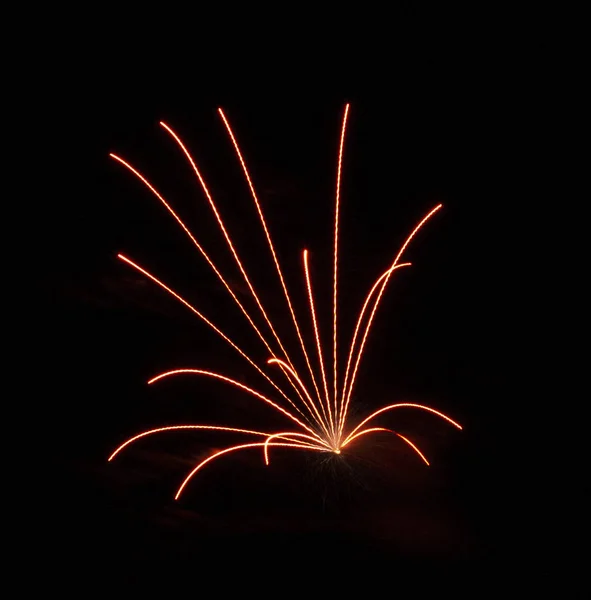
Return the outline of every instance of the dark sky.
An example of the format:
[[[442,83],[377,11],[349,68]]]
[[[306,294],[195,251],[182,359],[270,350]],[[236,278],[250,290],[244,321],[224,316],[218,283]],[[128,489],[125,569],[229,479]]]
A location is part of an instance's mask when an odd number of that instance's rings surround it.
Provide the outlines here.
[[[524,192],[524,105],[513,84],[516,72],[500,74],[490,52],[455,65],[456,53],[442,56],[416,48],[407,62],[393,56],[390,77],[384,60],[371,62],[375,75],[345,72],[329,78],[294,67],[293,78],[259,74],[252,80],[237,67],[233,86],[210,65],[204,73],[150,68],[147,58],[137,72],[108,54],[80,74],[66,66],[55,75],[63,84],[49,103],[56,109],[42,148],[53,160],[51,204],[40,211],[50,217],[52,238],[43,256],[48,315],[42,337],[49,342],[48,385],[58,390],[48,418],[57,423],[42,489],[35,497],[41,510],[51,515],[48,537],[62,539],[63,565],[82,582],[101,578],[111,584],[186,579],[198,567],[215,576],[221,559],[254,575],[262,555],[277,569],[305,573],[305,560],[319,568],[352,568],[361,576],[382,568],[444,567],[456,572],[497,564],[516,553],[515,510],[509,490],[520,478],[506,446],[506,409],[525,414],[531,401],[512,391],[519,339],[515,301],[519,279],[513,218],[524,214],[532,197]],[[261,385],[255,373],[227,345],[181,305],[115,258],[122,251],[171,285],[261,361],[266,358],[201,256],[153,195],[107,155],[113,151],[132,163],[161,190],[241,293],[240,283],[210,209],[185,159],[157,122],[164,119],[184,139],[204,174],[249,272],[282,330],[291,335],[288,317],[248,190],[216,109],[223,106],[244,152],[301,319],[308,319],[300,250],[309,248],[319,317],[330,324],[332,216],[339,129],[344,102],[351,102],[342,184],[340,270],[342,345],[350,339],[352,324],[368,287],[388,266],[406,236],[430,207],[444,205],[406,251],[413,267],[392,280],[378,312],[355,390],[356,419],[388,403],[413,400],[442,410],[466,426],[461,433],[434,417],[409,411],[386,415],[380,424],[397,428],[424,449],[433,463],[429,469],[391,438],[377,435],[339,462],[279,451],[266,469],[255,451],[220,460],[192,482],[179,503],[172,500],[177,486],[199,458],[240,438],[201,433],[166,434],[141,442],[107,466],[107,455],[126,438],[147,428],[184,423],[214,423],[256,428],[282,428],[286,423],[241,391],[195,377],[146,386],[149,377],[176,366],[219,370],[254,387]]]

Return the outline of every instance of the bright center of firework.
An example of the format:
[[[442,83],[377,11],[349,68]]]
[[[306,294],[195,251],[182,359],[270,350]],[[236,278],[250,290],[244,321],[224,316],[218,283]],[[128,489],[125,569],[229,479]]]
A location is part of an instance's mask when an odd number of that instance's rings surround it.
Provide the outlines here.
[[[340,449],[335,449],[332,451],[336,454],[340,454],[341,453]]]

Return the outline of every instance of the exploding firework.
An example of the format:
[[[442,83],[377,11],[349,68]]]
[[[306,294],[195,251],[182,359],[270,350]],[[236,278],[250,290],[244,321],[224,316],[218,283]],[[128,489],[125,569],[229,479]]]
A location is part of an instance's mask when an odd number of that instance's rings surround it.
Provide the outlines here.
[[[165,123],[159,123],[176,143],[190,165],[209,203],[220,229],[260,314],[259,322],[264,321],[266,327],[259,327],[207,253],[159,191],[134,167],[116,154],[109,155],[128,170],[147,187],[174,218],[217,276],[268,352],[268,372],[258,365],[222,330],[166,284],[128,257],[119,254],[118,258],[141,273],[181,303],[211,328],[245,360],[275,389],[275,397],[271,398],[248,386],[223,374],[199,369],[178,369],[162,373],[149,380],[150,385],[165,378],[186,374],[206,376],[231,385],[257,398],[291,422],[291,428],[284,431],[259,431],[219,425],[177,425],[148,430],[138,434],[121,444],[109,457],[109,462],[133,442],[158,433],[191,429],[243,434],[246,442],[217,451],[198,463],[182,482],[175,495],[177,500],[192,478],[209,463],[227,454],[252,448],[260,449],[263,461],[269,465],[269,448],[284,447],[308,451],[339,454],[361,437],[377,432],[389,432],[410,447],[425,464],[429,465],[427,458],[413,442],[396,431],[382,427],[366,427],[379,416],[394,409],[411,408],[423,410],[438,416],[457,428],[463,429],[458,423],[435,409],[414,403],[400,403],[383,406],[353,426],[349,423],[350,402],[364,348],[380,301],[391,276],[399,269],[410,266],[410,262],[400,262],[405,250],[422,227],[443,205],[437,205],[420,220],[401,247],[389,268],[377,278],[367,294],[358,316],[347,355],[346,367],[337,364],[338,322],[338,254],[340,197],[343,157],[349,111],[348,103],[344,108],[338,153],[335,200],[332,299],[333,326],[332,347],[332,374],[326,364],[327,356],[322,347],[309,268],[309,252],[303,249],[303,271],[314,337],[313,350],[305,343],[255,188],[234,133],[222,108],[218,110],[250,190],[291,318],[307,370],[297,371],[251,282],[202,175],[191,155],[179,136]],[[281,372],[284,378],[283,388],[270,376]]]

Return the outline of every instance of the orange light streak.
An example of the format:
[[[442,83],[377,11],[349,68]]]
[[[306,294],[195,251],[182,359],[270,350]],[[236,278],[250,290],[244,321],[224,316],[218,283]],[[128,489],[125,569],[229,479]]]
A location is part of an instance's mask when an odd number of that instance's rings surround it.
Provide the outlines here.
[[[313,296],[309,272],[308,265],[308,251],[304,249],[303,254],[305,275],[313,324],[315,335],[320,366],[326,398],[326,402],[329,414],[328,418],[333,434],[336,438],[336,431],[331,409],[323,358],[318,328],[316,319]],[[335,438],[334,443],[338,444]]]
[[[266,223],[257,195],[245,162],[236,139],[228,121],[222,109],[218,107],[218,111],[225,125],[244,173],[260,219],[276,268],[289,309],[298,337],[318,399],[320,400],[320,393],[315,379],[314,374],[298,323],[295,314],[287,288]]]
[[[206,430],[211,430],[231,432],[240,433],[263,436],[269,436],[269,433],[221,426],[193,425],[177,425],[158,428],[146,431],[136,435],[126,441],[118,447],[115,450],[108,458],[109,462],[126,447],[135,441],[147,436],[157,433],[176,430],[187,430],[191,429]]]
[[[200,183],[212,209],[228,245],[243,277],[256,303],[288,362],[291,365],[290,359],[263,306],[248,276],[229,236],[203,178],[194,161],[191,155],[176,133],[167,125],[163,121],[159,124],[166,129],[178,144],[189,161]],[[269,353],[274,354],[270,349]]]
[[[147,384],[152,384],[166,377],[181,374],[199,374],[208,376],[219,379],[240,388],[257,397],[273,407],[288,417],[314,436],[321,444],[325,442],[320,438],[316,432],[289,412],[265,396],[249,387],[237,381],[223,375],[213,372],[197,369],[176,369],[158,375],[149,380]]]
[[[281,432],[270,435],[265,441],[264,446],[264,455],[265,463],[268,467],[269,463],[268,452],[268,447],[272,440],[276,438],[283,438],[287,439],[289,435],[289,437],[298,437],[314,441],[316,444],[308,444],[310,447],[315,449],[318,448],[318,440],[309,436],[305,434],[294,432]],[[332,451],[332,448],[324,441],[322,441],[322,445],[326,451]]]
[[[298,410],[293,402],[277,385],[269,376],[256,365],[253,360],[249,357],[227,336],[201,313],[179,295],[150,273],[123,255],[119,254],[116,256],[143,274],[169,293],[188,308],[208,325],[219,335],[243,357],[293,406]]]
[[[340,195],[340,190],[342,167],[342,162],[345,136],[349,106],[348,102],[345,107],[342,124],[339,150],[337,176],[336,191],[335,214],[334,245],[334,267],[333,271],[334,275],[333,296],[333,371],[334,399],[335,419],[339,418],[338,414],[337,377],[337,268],[339,221]]]
[[[227,448],[215,453],[197,465],[185,479],[179,488],[175,496],[175,500],[178,500],[183,490],[194,475],[209,462],[227,453],[253,447],[260,447],[264,446],[264,443],[250,443]],[[274,446],[310,449],[308,446],[295,443],[274,442],[269,445]],[[324,451],[324,448],[319,447],[318,450]]]
[[[397,408],[406,407],[418,408],[432,413],[444,419],[457,428],[461,430],[464,428],[449,417],[442,413],[436,410],[426,406],[412,403],[399,403],[397,404],[389,405],[378,410],[373,413],[366,418],[358,425],[354,428],[343,443],[342,446],[347,444],[355,433],[369,421],[383,412]]]
[[[311,410],[312,414],[316,418],[318,423],[324,430],[328,437],[330,437],[328,430],[313,400],[299,377],[295,371],[281,359],[272,358],[267,361],[268,364],[277,364],[285,371],[289,372],[293,378],[297,381],[307,398],[310,404],[305,403],[309,410]]]
[[[418,448],[417,446],[404,436],[396,432],[394,432],[397,436],[406,442],[421,458],[427,465],[428,466],[430,466],[430,464],[426,458],[423,454]]]
[[[343,384],[343,396],[342,400],[347,399],[344,403],[344,407],[341,408],[341,414],[339,426],[340,435],[342,435],[342,430],[344,426],[345,416],[348,408],[349,398],[346,394],[347,388],[347,383],[351,362],[354,351],[356,341],[366,308],[374,292],[380,283],[394,270],[408,266],[411,266],[411,263],[402,263],[392,267],[383,273],[374,283],[367,295],[357,321],[349,352]]]
[[[347,404],[348,404],[352,391],[356,377],[359,365],[367,338],[373,321],[374,316],[385,288],[390,278],[392,270],[385,278],[383,282],[372,310],[366,326],[364,335],[362,339],[350,383],[347,395]],[[439,204],[426,215],[413,230],[404,243],[394,261],[392,267],[396,266],[404,251],[416,234],[433,214],[435,214],[443,205]]]
[[[341,444],[341,449],[346,447],[348,445],[355,439],[364,435],[374,432],[389,432],[393,433],[393,431],[389,429],[381,427],[377,427],[373,428],[369,428],[361,431],[355,434],[350,436],[346,441]]]

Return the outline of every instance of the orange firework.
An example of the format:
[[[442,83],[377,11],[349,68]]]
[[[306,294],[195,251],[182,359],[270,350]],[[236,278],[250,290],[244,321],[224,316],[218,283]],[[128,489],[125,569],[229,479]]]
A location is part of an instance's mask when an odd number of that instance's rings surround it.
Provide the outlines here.
[[[147,383],[152,384],[161,379],[182,374],[202,375],[228,383],[254,396],[289,420],[296,431],[265,432],[220,425],[181,425],[157,428],[142,432],[125,441],[113,451],[108,460],[112,460],[131,443],[153,434],[169,431],[190,430],[218,431],[258,437],[259,441],[230,446],[209,456],[194,467],[181,484],[174,497],[178,499],[192,477],[207,464],[226,454],[250,448],[258,448],[266,465],[269,465],[269,447],[285,447],[339,455],[358,438],[376,432],[390,432],[406,443],[429,466],[428,460],[413,442],[395,431],[381,427],[364,427],[381,414],[399,408],[417,408],[438,416],[458,429],[463,429],[457,422],[433,408],[413,403],[400,403],[383,406],[353,426],[349,425],[348,415],[352,393],[366,341],[379,303],[390,278],[395,271],[411,264],[400,262],[404,251],[421,228],[442,206],[436,206],[420,220],[400,249],[391,265],[375,282],[367,294],[359,314],[349,348],[346,365],[340,381],[337,366],[337,279],[340,194],[344,147],[349,109],[348,103],[344,108],[337,164],[333,269],[333,383],[329,385],[317,319],[307,250],[303,251],[304,278],[310,307],[310,316],[318,360],[315,369],[302,334],[255,188],[235,136],[223,111],[218,109],[244,174],[266,238],[300,345],[300,349],[307,366],[307,373],[298,373],[243,265],[203,177],[189,151],[178,135],[165,122],[159,124],[170,134],[189,162],[209,203],[226,242],[265,324],[263,329],[256,325],[254,319],[236,295],[213,261],[180,218],[154,186],[135,168],[115,154],[109,155],[125,167],[153,193],[182,228],[227,290],[270,356],[266,365],[278,367],[291,389],[285,390],[217,326],[162,281],[130,259],[120,254],[119,258],[151,280],[188,308],[218,334],[273,386],[277,396],[273,399],[226,375],[195,368],[177,369],[156,375]]]

